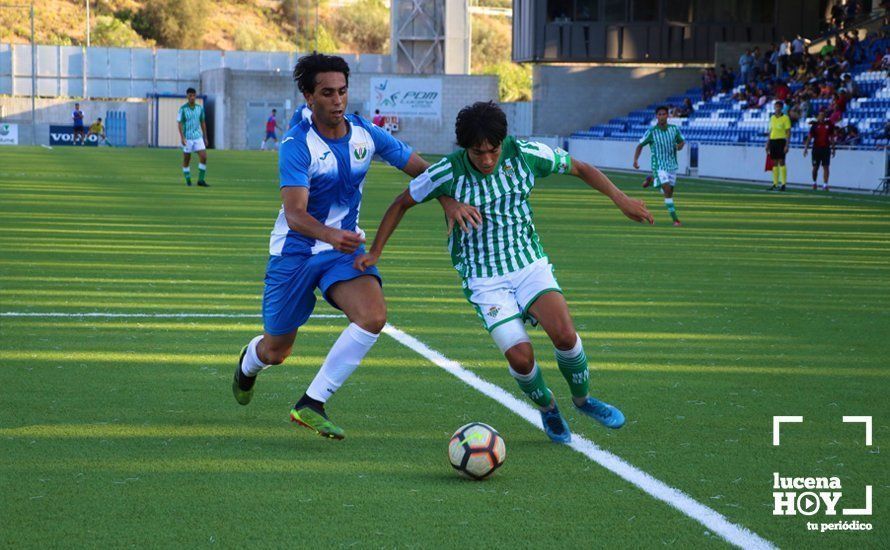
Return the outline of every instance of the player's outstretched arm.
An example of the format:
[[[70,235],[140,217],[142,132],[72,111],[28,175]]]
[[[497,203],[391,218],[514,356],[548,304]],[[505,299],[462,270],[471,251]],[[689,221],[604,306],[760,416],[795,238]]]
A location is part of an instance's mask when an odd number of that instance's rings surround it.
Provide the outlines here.
[[[309,214],[307,210],[309,191],[306,187],[289,186],[281,189],[282,202],[287,222],[290,229],[298,232],[305,236],[329,243],[337,250],[343,253],[350,254],[356,250],[365,240],[359,233],[328,227]]]
[[[570,174],[580,178],[589,186],[610,198],[625,216],[636,222],[648,221],[649,224],[654,224],[654,219],[646,207],[644,202],[636,199],[632,199],[619,189],[600,171],[596,167],[572,158]]]
[[[378,262],[386,243],[399,224],[407,210],[418,204],[411,196],[409,190],[406,189],[394,200],[385,213],[381,221],[376,233],[373,244],[368,252],[358,257],[354,262],[354,267],[360,271],[364,271]]]

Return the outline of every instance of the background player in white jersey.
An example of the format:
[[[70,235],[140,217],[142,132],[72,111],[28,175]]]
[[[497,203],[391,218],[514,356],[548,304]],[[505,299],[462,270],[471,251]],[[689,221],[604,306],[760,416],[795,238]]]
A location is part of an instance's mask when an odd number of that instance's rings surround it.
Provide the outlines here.
[[[209,187],[205,179],[207,158],[204,137],[206,133],[205,112],[203,106],[196,103],[196,90],[192,88],[187,88],[187,103],[181,106],[177,115],[177,124],[183,148],[183,173],[186,184],[191,185],[190,159],[191,153],[196,152],[199,158],[199,171],[198,186]]]
[[[555,442],[566,443],[571,440],[570,431],[558,408],[552,392],[545,383],[523,322],[539,323],[552,341],[559,369],[568,383],[573,403],[578,410],[610,428],[620,428],[625,422],[624,415],[615,407],[590,396],[588,362],[567,305],[536,231],[528,198],[537,180],[553,173],[571,174],[610,198],[621,211],[632,220],[653,222],[643,202],[628,197],[595,167],[573,159],[562,149],[554,150],[541,143],[525,142],[508,135],[506,116],[493,102],[479,102],[460,111],[455,125],[457,141],[461,149],[436,163],[411,182],[409,188],[397,197],[384,215],[370,251],[355,260],[356,269],[374,268],[386,243],[407,209],[435,197],[449,196],[477,207],[482,215],[482,221],[465,234],[456,229],[449,238],[452,261],[462,278],[465,294],[508,362],[511,374],[528,397],[539,407],[545,432]]]
[[[292,116],[289,122],[288,130],[294,127],[298,124],[303,120],[307,120],[311,121],[312,112],[310,108],[307,104],[302,104],[297,107]]]
[[[682,226],[678,218],[673,198],[674,189],[677,182],[676,174],[678,170],[677,152],[683,149],[685,140],[677,125],[668,124],[668,110],[666,106],[661,106],[656,109],[657,123],[646,131],[636,147],[633,162],[633,168],[639,169],[638,160],[644,146],[650,146],[651,152],[651,166],[652,174],[646,178],[643,188],[653,185],[655,189],[661,189],[664,196],[665,205],[673,221],[674,226]]]
[[[313,54],[299,59],[293,76],[311,109],[311,119],[302,120],[283,137],[279,150],[279,169],[282,206],[271,237],[263,301],[264,332],[242,349],[232,386],[235,399],[244,406],[251,401],[256,377],[267,366],[280,364],[290,355],[298,330],[309,318],[316,304],[315,289],[319,288],[325,300],[345,313],[350,322],[331,349],[312,383],[290,412],[292,420],[328,438],[343,439],[345,431],[328,419],[324,404],[348,378],[374,344],[385,323],[386,311],[380,276],[376,269],[360,271],[353,267],[353,260],[363,253],[364,232],[357,226],[365,178],[375,153],[413,178],[429,165],[407,146],[361,117],[347,115],[349,66],[341,57]],[[479,213],[450,199],[442,201],[449,219],[463,221]]]

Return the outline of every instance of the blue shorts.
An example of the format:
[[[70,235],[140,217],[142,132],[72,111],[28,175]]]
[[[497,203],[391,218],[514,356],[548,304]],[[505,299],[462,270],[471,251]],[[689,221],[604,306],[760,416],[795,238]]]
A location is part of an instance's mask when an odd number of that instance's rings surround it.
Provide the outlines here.
[[[327,294],[330,287],[339,282],[351,280],[364,275],[374,276],[382,286],[382,280],[375,265],[362,272],[353,268],[353,262],[356,257],[365,253],[362,247],[349,255],[333,250],[324,252],[311,256],[302,255],[290,256],[271,256],[267,266],[263,303],[264,330],[271,335],[280,335],[289,333],[306,323],[314,309],[316,302],[315,289],[319,287],[325,300],[335,308],[340,309]]]
[[[277,139],[276,133],[274,131],[272,132],[268,132],[267,130],[265,139]]]

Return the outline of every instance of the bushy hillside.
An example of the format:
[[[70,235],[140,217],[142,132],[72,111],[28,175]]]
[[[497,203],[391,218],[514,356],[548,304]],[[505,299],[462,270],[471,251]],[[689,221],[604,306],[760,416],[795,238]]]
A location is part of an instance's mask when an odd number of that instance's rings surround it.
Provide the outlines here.
[[[307,0],[91,0],[91,44],[97,46],[274,51],[297,50],[336,52],[386,53],[390,51],[390,12],[382,0],[360,0],[333,2],[329,0],[317,0],[318,31],[315,24],[316,2]],[[505,100],[527,99],[531,94],[530,69],[510,63],[511,36],[509,19],[501,17],[473,16],[472,72],[478,74],[498,74],[501,78],[501,98]],[[87,41],[84,0],[41,0],[35,4],[35,33],[37,42],[43,44],[80,45]],[[30,34],[28,9],[0,9],[0,43],[28,43]],[[508,0],[487,0],[489,5],[502,7],[509,4]]]

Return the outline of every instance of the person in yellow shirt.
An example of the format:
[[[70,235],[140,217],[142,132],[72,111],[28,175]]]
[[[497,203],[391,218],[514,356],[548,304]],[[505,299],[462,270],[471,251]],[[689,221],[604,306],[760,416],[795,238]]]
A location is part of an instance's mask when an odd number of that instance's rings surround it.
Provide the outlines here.
[[[780,191],[786,191],[787,175],[785,158],[789,148],[791,124],[789,116],[783,112],[784,106],[783,101],[779,100],[774,103],[775,110],[769,120],[769,138],[766,148],[768,154],[773,163],[772,173],[773,177],[773,186],[768,190],[776,190],[779,183],[781,181]]]
[[[102,119],[98,118],[89,128],[86,139],[88,140],[91,135],[96,135],[99,140],[98,144],[104,143],[108,144],[105,133],[104,127],[102,123]]]

